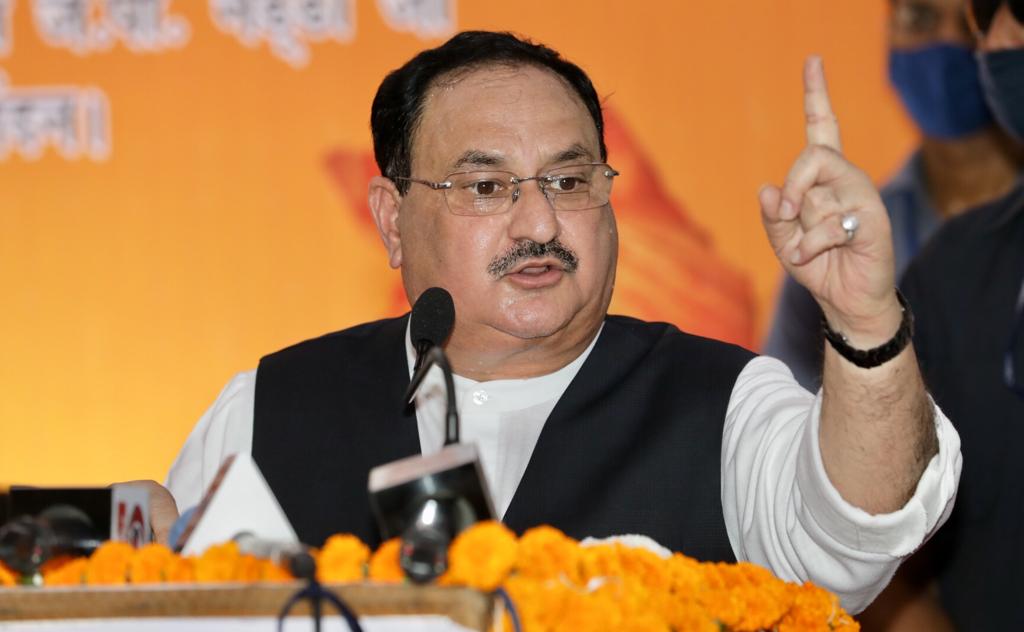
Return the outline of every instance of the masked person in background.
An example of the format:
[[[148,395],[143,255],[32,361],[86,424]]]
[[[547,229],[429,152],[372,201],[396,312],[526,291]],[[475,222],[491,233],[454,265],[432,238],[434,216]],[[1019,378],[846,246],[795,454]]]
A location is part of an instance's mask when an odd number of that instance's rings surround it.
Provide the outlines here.
[[[962,0],[893,0],[889,26],[889,78],[922,134],[921,145],[881,193],[890,217],[898,277],[943,220],[1008,193],[1019,180],[1024,159],[1023,149],[995,125],[981,89],[974,52],[974,40],[968,26]],[[784,360],[802,385],[813,391],[820,387],[824,341],[821,335],[821,311],[809,292],[787,275],[763,353]]]
[[[905,565],[868,614],[864,629],[940,631],[951,627],[941,620],[943,609],[957,630],[1024,630],[1024,462],[1018,452],[1024,440],[1024,184],[1019,183],[1008,195],[952,219],[943,226],[907,269],[901,285],[917,317],[914,343],[927,383],[937,403],[954,421],[963,441],[964,468],[955,508],[946,527]],[[1024,0],[972,0],[968,11],[978,40],[978,62],[984,95],[999,126],[1010,136],[1024,142]]]

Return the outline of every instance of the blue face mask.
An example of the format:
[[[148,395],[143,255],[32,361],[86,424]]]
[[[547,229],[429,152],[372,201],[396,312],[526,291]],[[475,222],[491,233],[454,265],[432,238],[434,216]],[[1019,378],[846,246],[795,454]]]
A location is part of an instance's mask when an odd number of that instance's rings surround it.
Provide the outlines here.
[[[1024,48],[1012,49],[978,53],[978,61],[984,94],[999,125],[1011,136],[1019,141],[1024,142]]]
[[[891,50],[889,58],[890,80],[898,92],[911,116],[925,135],[936,138],[953,139],[977,132],[991,123],[991,113],[985,101],[979,79],[978,64],[971,49],[955,44],[941,43],[910,51]]]

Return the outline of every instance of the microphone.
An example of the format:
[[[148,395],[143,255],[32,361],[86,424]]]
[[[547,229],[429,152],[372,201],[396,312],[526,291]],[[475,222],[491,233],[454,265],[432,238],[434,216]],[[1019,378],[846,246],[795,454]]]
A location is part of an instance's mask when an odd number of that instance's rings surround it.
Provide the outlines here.
[[[476,522],[495,518],[495,510],[485,483],[475,444],[456,443],[428,456],[417,455],[375,467],[370,471],[368,486],[371,506],[383,538],[401,537],[400,564],[408,577],[418,583],[430,581],[446,570],[449,545],[456,535]]]
[[[414,367],[414,373],[420,369],[425,355],[431,347],[441,347],[452,331],[455,320],[454,304],[450,293],[439,287],[431,287],[424,291],[416,301],[412,309],[410,328],[410,335],[417,357]]]
[[[449,362],[441,347],[450,334],[454,325],[455,317],[454,305],[450,294],[442,288],[432,287],[423,292],[411,310],[410,336],[417,353],[413,376],[404,396],[405,404],[411,403],[416,392],[432,366],[436,365],[441,368],[445,379],[446,395],[446,446],[458,443],[460,432],[453,377]]]
[[[316,563],[306,546],[294,541],[286,540],[261,538],[249,531],[245,531],[237,533],[233,539],[238,546],[240,553],[252,555],[258,558],[267,559],[288,569],[292,576],[298,579],[311,580],[316,576]]]
[[[105,538],[103,532],[97,529],[87,514],[78,508],[65,504],[57,504],[51,506],[36,516],[22,515],[0,526],[0,560],[23,576],[33,576],[43,564],[50,559],[65,555],[78,556],[88,555],[101,545]]]
[[[126,541],[138,547],[151,540],[148,490],[128,485],[115,485],[107,488],[77,488],[13,486],[5,494],[3,514],[11,518],[0,526],[0,560],[23,575],[31,576],[49,559],[62,555],[88,555],[106,540]]]
[[[425,290],[413,307],[409,335],[418,354],[412,378],[404,396],[404,403],[410,403],[430,368],[437,364],[443,371],[446,389],[446,444],[439,452],[427,456],[417,455],[379,466],[371,470],[368,483],[371,507],[384,538],[401,537],[400,565],[409,578],[418,583],[430,581],[446,571],[449,545],[457,534],[476,522],[495,518],[495,511],[484,480],[475,444],[459,444],[459,424],[452,371],[442,346],[453,328],[455,316],[453,303],[449,292],[437,287]]]

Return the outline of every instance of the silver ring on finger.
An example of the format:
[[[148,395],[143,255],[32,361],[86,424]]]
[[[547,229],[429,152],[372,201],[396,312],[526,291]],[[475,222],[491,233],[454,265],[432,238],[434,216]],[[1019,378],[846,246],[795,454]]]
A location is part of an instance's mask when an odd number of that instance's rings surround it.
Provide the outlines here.
[[[840,225],[845,232],[846,242],[850,242],[853,238],[860,225],[859,219],[855,214],[847,213],[842,215]]]

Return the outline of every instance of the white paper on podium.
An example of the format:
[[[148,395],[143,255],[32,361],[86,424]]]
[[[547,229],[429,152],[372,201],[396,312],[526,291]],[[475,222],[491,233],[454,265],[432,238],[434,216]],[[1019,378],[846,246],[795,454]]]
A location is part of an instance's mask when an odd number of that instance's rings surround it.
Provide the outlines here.
[[[228,541],[243,532],[248,532],[259,538],[297,543],[299,539],[267,483],[249,454],[240,453],[233,456],[214,480],[197,510],[197,518],[182,550],[183,555],[199,555],[210,546]]]

